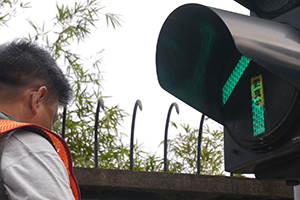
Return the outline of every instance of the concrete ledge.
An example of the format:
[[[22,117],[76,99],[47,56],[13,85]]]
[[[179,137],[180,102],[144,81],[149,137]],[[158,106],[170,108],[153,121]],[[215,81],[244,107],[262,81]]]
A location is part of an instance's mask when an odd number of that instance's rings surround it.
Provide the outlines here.
[[[293,187],[286,186],[285,182],[265,181],[259,181],[255,179],[231,177],[219,176],[212,176],[188,174],[161,173],[155,172],[116,170],[85,168],[75,168],[74,171],[81,189],[83,199],[107,199],[111,200],[118,199],[131,199],[129,200],[139,199],[148,200],[153,199],[157,200],[164,199],[170,199],[174,200],[179,199],[207,200],[228,199],[247,199],[256,200],[279,199],[293,199]]]

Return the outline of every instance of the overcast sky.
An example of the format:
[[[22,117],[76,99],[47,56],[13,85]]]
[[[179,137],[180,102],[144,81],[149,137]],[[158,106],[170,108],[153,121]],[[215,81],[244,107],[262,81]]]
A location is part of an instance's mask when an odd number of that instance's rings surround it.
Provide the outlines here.
[[[159,85],[157,79],[155,61],[156,44],[160,29],[168,15],[175,9],[180,6],[187,3],[197,3],[209,6],[240,13],[249,14],[247,10],[232,0],[201,0],[192,2],[183,0],[154,0],[150,1],[134,0],[102,0],[102,5],[106,6],[102,11],[121,15],[122,22],[122,26],[114,30],[111,25],[107,28],[104,17],[97,25],[97,30],[93,31],[90,39],[79,46],[83,53],[89,53],[89,51],[99,51],[104,48],[105,50],[102,54],[103,58],[103,62],[100,67],[103,74],[103,95],[113,97],[105,100],[107,106],[119,104],[130,116],[125,119],[122,131],[128,135],[126,143],[129,142],[132,115],[134,104],[137,99],[141,100],[143,107],[143,111],[138,110],[135,129],[135,138],[153,153],[157,152],[162,152],[163,147],[158,148],[159,143],[164,139],[165,124],[168,110],[171,103],[175,102],[179,105],[180,113],[179,115],[173,110],[170,120],[179,123],[187,123],[198,129],[201,116],[201,113],[188,106],[162,89]],[[48,22],[54,15],[50,13],[55,4],[54,0],[41,1],[37,0],[32,0],[32,9],[25,13],[25,16],[18,17],[11,23],[9,28],[2,32],[0,43],[10,40],[16,37],[27,36],[28,31],[26,19],[28,16],[40,23],[44,21]],[[210,126],[220,129],[223,127],[216,123],[210,122]],[[170,136],[171,138],[175,128],[169,127]]]
[[[179,106],[180,112],[178,116],[174,108],[171,115],[171,120],[180,123],[188,123],[193,127],[198,128],[200,123],[201,113],[188,106],[162,89],[158,83],[157,79],[155,61],[156,44],[160,29],[168,15],[175,9],[180,6],[187,3],[197,3],[209,6],[241,13],[248,14],[247,10],[232,0],[202,0],[197,1],[177,0],[168,1],[160,0],[149,1],[133,0],[102,0],[103,3],[106,7],[105,11],[122,15],[122,27],[115,31],[110,28],[103,31],[104,36],[100,47],[105,48],[104,57],[104,66],[103,70],[106,71],[104,85],[104,94],[109,94],[114,97],[109,100],[113,103],[119,103],[121,108],[125,108],[128,113],[132,115],[134,104],[137,99],[141,100],[143,107],[143,111],[138,110],[137,114],[135,130],[135,138],[146,147],[151,147],[152,152],[157,151],[157,146],[164,138],[165,125],[168,109],[172,102],[176,102]],[[131,116],[125,122],[125,132],[130,136]],[[222,129],[222,126],[215,123],[209,123],[216,128]],[[169,127],[170,136],[171,138],[175,128]],[[164,148],[161,145],[159,152]]]

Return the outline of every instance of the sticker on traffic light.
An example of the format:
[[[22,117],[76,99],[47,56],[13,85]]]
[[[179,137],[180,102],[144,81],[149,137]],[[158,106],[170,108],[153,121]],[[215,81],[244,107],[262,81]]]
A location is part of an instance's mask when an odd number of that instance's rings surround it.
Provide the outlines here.
[[[264,99],[263,82],[262,75],[258,75],[260,76],[253,77],[251,80],[251,88],[252,104],[253,124],[253,136],[257,136],[265,132],[265,126],[264,113],[265,103]]]

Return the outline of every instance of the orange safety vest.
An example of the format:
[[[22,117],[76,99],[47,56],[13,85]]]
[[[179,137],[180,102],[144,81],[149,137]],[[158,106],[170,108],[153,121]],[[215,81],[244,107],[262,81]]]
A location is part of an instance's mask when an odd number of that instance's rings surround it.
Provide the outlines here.
[[[79,186],[76,179],[73,171],[72,160],[71,154],[67,144],[66,143],[63,138],[60,137],[60,136],[53,132],[41,126],[33,124],[25,123],[18,122],[9,120],[2,120],[1,118],[0,123],[0,134],[9,133],[9,132],[19,128],[26,127],[33,127],[38,128],[44,131],[51,139],[55,147],[57,152],[64,164],[67,170],[69,177],[70,183],[70,187],[76,200],[80,200],[81,199]]]

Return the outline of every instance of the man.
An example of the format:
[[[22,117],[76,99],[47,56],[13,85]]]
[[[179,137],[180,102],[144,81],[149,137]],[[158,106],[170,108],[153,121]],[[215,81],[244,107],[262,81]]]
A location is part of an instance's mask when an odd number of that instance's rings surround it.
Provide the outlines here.
[[[1,172],[3,183],[8,199],[61,199],[65,200],[70,199],[80,199],[80,195],[78,185],[73,175],[72,165],[68,148],[62,149],[66,146],[60,137],[46,129],[51,129],[57,117],[57,110],[59,105],[66,105],[70,100],[72,96],[72,91],[67,80],[50,54],[35,44],[24,40],[17,40],[0,46],[0,121],[2,125],[0,127],[5,133],[1,134],[0,149],[2,154],[1,167]],[[57,152],[66,154],[61,156]],[[0,193],[0,199],[4,198]]]

